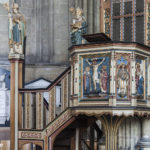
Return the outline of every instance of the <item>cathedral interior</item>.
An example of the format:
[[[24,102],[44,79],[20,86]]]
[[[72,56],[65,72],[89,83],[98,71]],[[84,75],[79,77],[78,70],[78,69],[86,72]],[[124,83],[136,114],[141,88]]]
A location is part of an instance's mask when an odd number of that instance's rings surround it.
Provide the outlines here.
[[[0,150],[150,150],[150,46],[150,0],[0,0],[0,85]]]

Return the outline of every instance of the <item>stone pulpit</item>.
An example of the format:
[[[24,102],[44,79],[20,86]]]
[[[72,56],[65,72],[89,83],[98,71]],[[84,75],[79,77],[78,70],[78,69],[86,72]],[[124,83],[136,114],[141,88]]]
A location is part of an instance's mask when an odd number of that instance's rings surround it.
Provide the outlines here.
[[[73,46],[69,49],[70,53],[71,69],[72,77],[72,106],[80,108],[76,113],[98,116],[104,114],[108,114],[112,116],[112,119],[106,117],[105,120],[107,120],[107,125],[109,129],[108,134],[110,138],[108,142],[112,144],[116,145],[111,136],[116,127],[115,128],[115,123],[110,123],[114,118],[114,116],[124,116],[128,117],[131,116],[135,116],[142,117],[143,128],[147,129],[150,122],[148,117],[150,113],[150,48],[141,44],[132,42],[131,43],[121,42],[115,42],[109,39],[105,34],[102,33],[98,34],[85,35],[83,36],[86,40],[88,44],[76,45]],[[149,139],[150,133],[148,129],[146,133],[142,130],[143,137],[141,137],[142,143],[145,139],[148,147],[150,141]],[[140,147],[140,144],[137,144],[137,147]],[[111,149],[108,145],[107,149]],[[107,138],[107,132],[106,135]],[[113,148],[116,149],[116,147]]]

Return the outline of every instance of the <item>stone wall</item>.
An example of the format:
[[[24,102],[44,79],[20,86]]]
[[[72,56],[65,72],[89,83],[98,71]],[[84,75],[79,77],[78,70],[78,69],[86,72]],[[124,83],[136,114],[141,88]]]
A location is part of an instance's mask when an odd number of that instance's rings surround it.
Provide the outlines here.
[[[135,118],[132,117],[128,118],[127,118],[122,122],[120,128],[119,126],[118,137],[117,136],[118,140],[117,146],[118,146],[117,150],[134,150],[136,145],[140,139],[141,137],[141,126],[140,119],[133,117]]]
[[[88,24],[88,33],[94,33],[99,32],[99,12],[100,4],[99,0],[92,0],[94,1],[88,0],[16,0],[20,7],[20,12],[25,16],[26,22],[26,32],[27,36],[26,41],[26,50],[25,54],[26,56],[25,63],[29,65],[40,69],[41,67],[46,68],[49,66],[49,68],[60,68],[61,71],[56,72],[56,74],[63,71],[60,66],[68,66],[69,62],[68,61],[68,49],[71,45],[70,36],[70,25],[72,20],[71,18],[71,14],[69,11],[69,7],[79,7],[83,8],[84,14],[87,20]],[[0,2],[0,40],[0,67],[9,68],[8,55],[9,50],[8,43],[8,22],[7,11],[3,8],[3,4]],[[44,72],[39,71],[38,73],[41,77],[45,76],[46,69]],[[27,76],[31,76],[30,73],[31,72],[30,67],[26,71]],[[58,69],[54,69],[53,71],[59,70]],[[26,78],[27,82],[30,79]],[[51,77],[47,78],[52,80]],[[34,73],[32,76],[36,74]],[[47,74],[46,76],[48,76],[48,72]]]

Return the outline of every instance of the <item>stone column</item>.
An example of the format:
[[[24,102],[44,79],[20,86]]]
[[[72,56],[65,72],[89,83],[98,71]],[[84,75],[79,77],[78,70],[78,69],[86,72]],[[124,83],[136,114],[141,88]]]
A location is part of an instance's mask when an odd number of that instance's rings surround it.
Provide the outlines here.
[[[79,7],[82,8],[83,4],[83,0],[79,0],[78,3]]]
[[[117,150],[117,135],[119,127],[124,118],[122,117],[108,115],[104,115],[99,118],[103,125],[105,134],[105,149],[108,150]],[[103,145],[102,150],[104,147]]]
[[[87,21],[88,25],[88,34],[92,34],[93,32],[93,0],[88,0],[88,17]]]
[[[76,128],[75,143],[76,146],[75,150],[79,150],[79,128]]]
[[[100,31],[100,24],[99,26],[100,22],[100,0],[93,0],[94,4],[94,16],[93,14],[94,18],[93,16],[94,20],[94,25],[93,30],[94,28],[94,33],[99,33]]]
[[[51,59],[54,55],[54,0],[49,0],[49,47],[50,53],[49,51],[50,55]],[[50,63],[51,62],[54,60],[50,59]]]
[[[75,7],[76,9],[79,5],[78,4],[78,0],[74,0],[75,2]]]
[[[104,32],[102,33],[106,32],[104,30],[104,0],[101,0],[100,3],[100,32]]]
[[[136,146],[138,150],[142,150],[140,149],[145,150],[149,150],[150,148],[150,118],[144,118],[142,121],[142,136],[140,140],[140,142],[139,140]]]
[[[19,97],[17,98],[19,98],[18,103],[18,109],[19,107],[18,112],[19,110],[18,115],[18,127],[19,129],[23,128],[23,124],[22,117],[23,116],[22,111],[22,94],[20,93],[18,93]],[[20,65],[18,67],[19,71],[18,69],[19,74],[18,79],[18,87],[20,90],[23,86],[23,79],[24,81],[23,76],[23,62],[24,64],[23,60],[20,60],[18,65]]]
[[[17,150],[18,148],[18,128],[21,128],[22,126],[22,100],[20,95],[18,91],[19,88],[22,88],[22,64],[24,59],[24,55],[22,54],[16,54],[13,53],[9,54],[10,65],[11,71],[11,77],[10,98],[10,129],[11,131],[10,136],[10,140],[11,150]]]
[[[150,83],[150,56],[148,59],[147,67],[148,65],[147,78],[147,82]],[[147,84],[147,91],[148,101],[147,106],[150,107],[150,84]]]
[[[87,20],[87,0],[83,0],[83,13],[86,20]]]
[[[135,62],[135,55],[136,54],[132,53],[131,60],[131,88],[132,86],[131,91],[131,96],[132,94],[131,99],[131,104],[132,106],[136,106],[137,104],[136,91],[136,86],[135,75],[136,71]]]
[[[111,56],[111,60],[110,75],[110,94],[109,105],[112,106],[116,106],[116,95],[115,97],[116,93],[116,84],[115,80],[116,72],[116,63],[115,56],[115,52],[112,52]]]
[[[75,95],[79,95],[79,67],[78,60],[77,56],[76,56],[74,64],[74,93]]]

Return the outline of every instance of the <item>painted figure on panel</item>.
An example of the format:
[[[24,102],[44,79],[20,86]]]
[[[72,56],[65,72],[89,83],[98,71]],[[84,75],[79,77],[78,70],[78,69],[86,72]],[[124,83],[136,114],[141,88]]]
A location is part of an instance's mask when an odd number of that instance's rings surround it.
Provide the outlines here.
[[[96,84],[98,83],[99,85],[98,71],[98,67],[104,62],[105,58],[102,58],[104,59],[97,64],[97,60],[95,59],[92,60],[92,63],[89,62],[88,59],[86,60],[88,64],[92,67],[93,71],[93,76],[92,76],[94,87],[95,92],[97,87]]]
[[[88,96],[93,97],[97,96],[101,96],[103,98],[108,98],[109,86],[109,75],[110,67],[109,69],[110,64],[110,60],[109,56],[104,56],[106,57],[98,57],[86,58],[86,56],[83,60],[83,94],[85,97]]]
[[[25,21],[23,16],[19,11],[19,7],[17,3],[14,3],[12,7],[12,12],[10,12],[9,4],[7,3],[3,6],[8,10],[9,24],[9,39],[10,53],[18,53],[23,54],[24,45],[25,35]]]
[[[89,93],[91,90],[91,80],[90,67],[86,67],[84,73],[83,77],[84,83],[84,89],[86,93]]]
[[[100,83],[100,86],[102,93],[107,93],[107,84],[108,78],[108,74],[106,68],[107,70],[107,66],[103,65],[105,66],[102,66],[102,69],[100,73],[100,81],[99,79]]]
[[[83,42],[82,34],[86,34],[87,30],[87,24],[84,16],[83,15],[83,11],[82,9],[78,7],[79,8],[74,9],[76,8],[70,8],[70,12],[72,13],[73,19],[73,23],[71,25],[71,36],[72,44],[82,44]]]
[[[127,96],[127,92],[128,88],[127,89],[128,86],[129,74],[127,70],[127,65],[125,63],[121,63],[118,71],[118,94],[121,98],[125,98],[123,97]]]
[[[136,65],[136,74],[135,78],[136,82],[136,86],[137,94],[141,95],[144,94],[144,82],[143,73],[141,69],[141,66],[139,62],[137,62]]]

